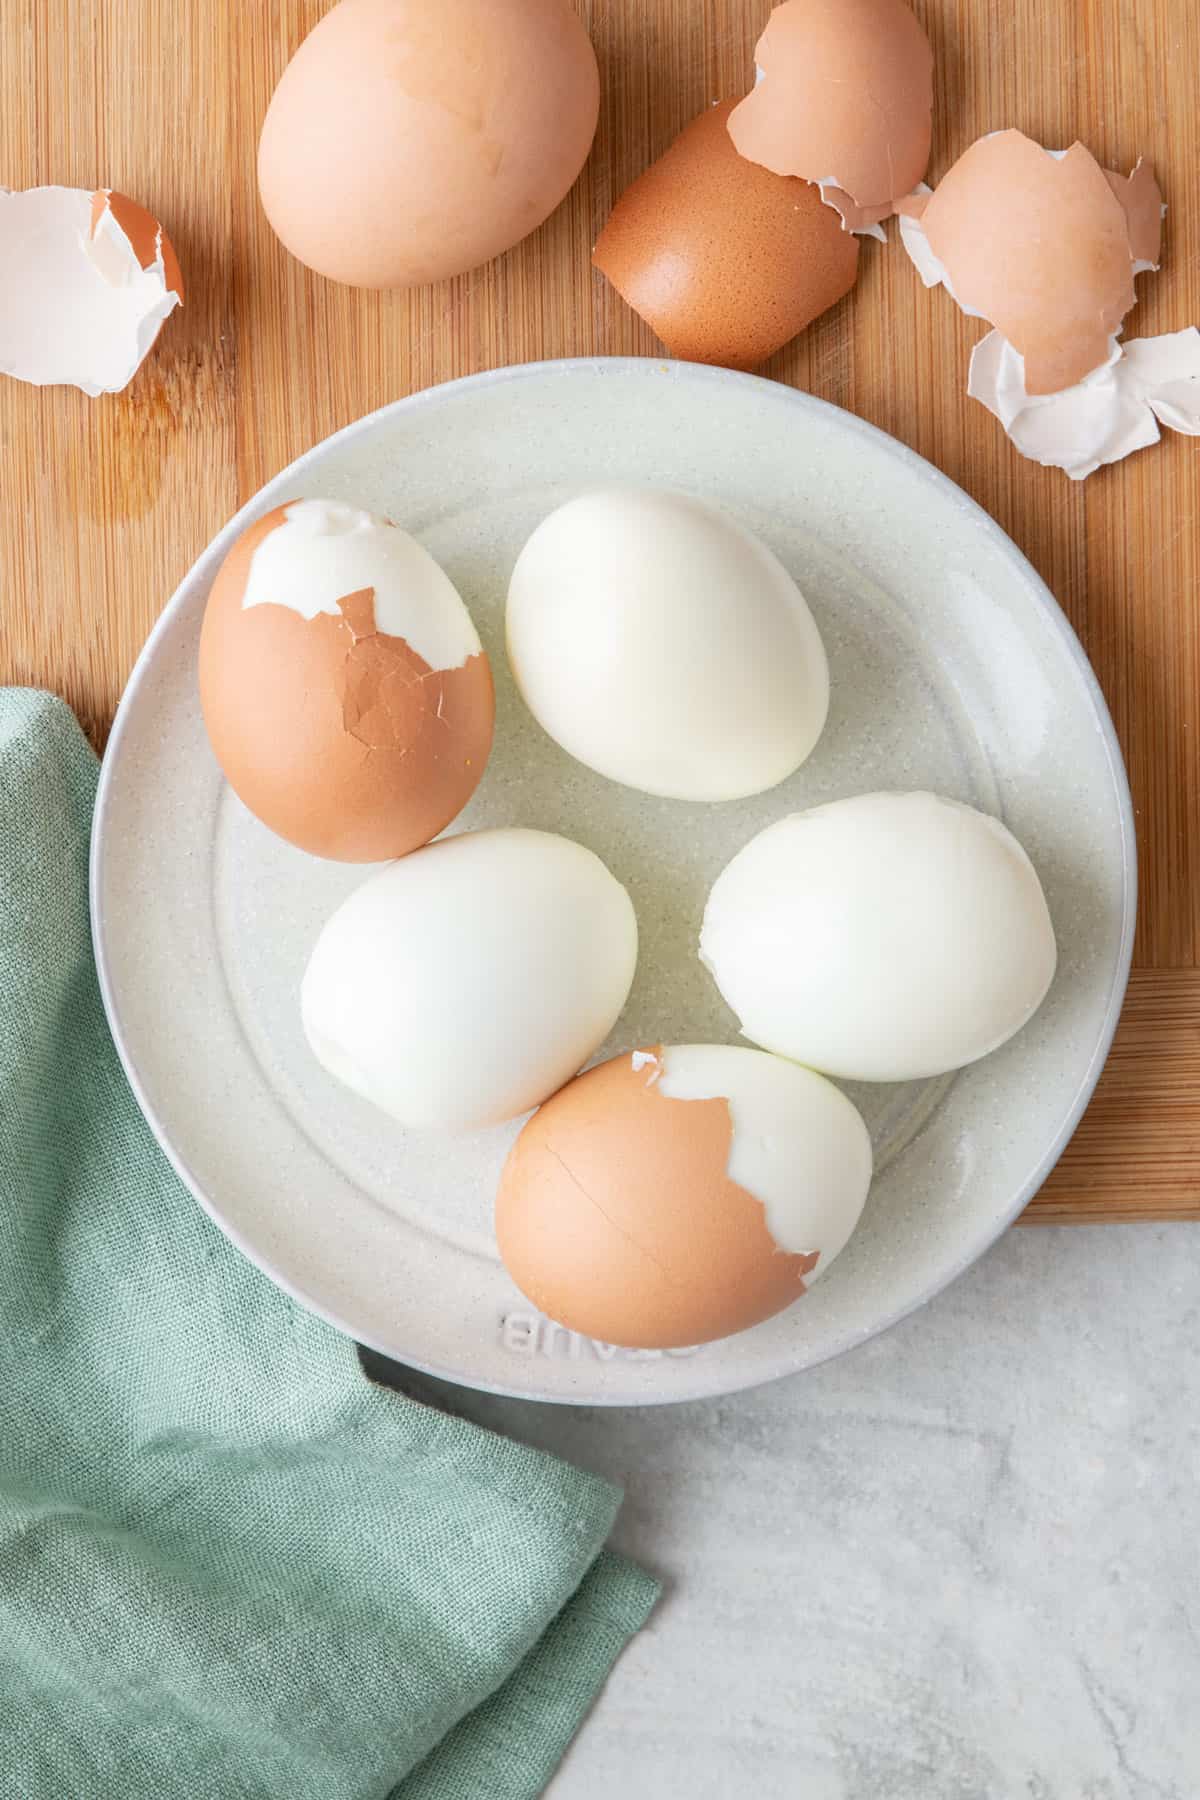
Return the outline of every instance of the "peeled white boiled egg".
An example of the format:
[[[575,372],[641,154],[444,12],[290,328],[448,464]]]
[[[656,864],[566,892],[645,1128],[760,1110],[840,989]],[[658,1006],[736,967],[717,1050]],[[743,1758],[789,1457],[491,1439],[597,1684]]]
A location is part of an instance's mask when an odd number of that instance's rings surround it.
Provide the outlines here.
[[[975,1061],[999,1047],[1026,1023],[1044,999],[1057,967],[1055,936],[1039,877],[1023,847],[998,819],[930,793],[871,793],[786,817],[757,835],[726,867],[711,890],[702,928],[700,955],[751,1042],[830,1075],[867,1081],[901,1081],[940,1074]]]
[[[591,851],[562,837],[533,830],[505,829],[458,835],[422,848],[374,875],[346,899],[322,929],[302,982],[303,1027],[316,1057],[333,1076],[407,1126],[466,1130],[502,1122],[531,1109],[578,1072],[608,1035],[628,997],[637,958],[637,924],[626,890]]]
[[[512,575],[507,608],[508,654],[517,685],[536,720],[563,749],[599,774],[650,794],[689,801],[726,801],[765,791],[788,777],[811,753],[825,724],[829,701],[828,665],[816,624],[793,578],[765,544],[730,516],[697,498],[653,489],[607,488],[579,495],[549,516],[529,538]]]

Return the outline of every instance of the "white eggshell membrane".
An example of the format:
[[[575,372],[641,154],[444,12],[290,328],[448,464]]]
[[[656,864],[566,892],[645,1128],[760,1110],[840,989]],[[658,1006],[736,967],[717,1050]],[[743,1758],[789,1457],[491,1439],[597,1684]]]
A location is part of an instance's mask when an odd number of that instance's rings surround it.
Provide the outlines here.
[[[515,679],[533,715],[562,748],[599,774],[650,794],[691,801],[725,801],[765,791],[786,778],[810,755],[824,727],[830,699],[825,651],[809,608],[787,570],[756,537],[718,509],[688,496],[649,489],[615,488],[586,493],[558,509],[533,532],[514,569],[507,601],[508,652]]]
[[[701,956],[750,1041],[828,1074],[867,1081],[900,1081],[936,1075],[973,1062],[1001,1045],[1025,1024],[1044,998],[1057,967],[1055,937],[1040,881],[1024,849],[998,820],[930,793],[876,793],[843,800],[783,819],[752,840],[723,871],[710,893],[702,930]]]
[[[844,185],[830,176],[816,183],[821,192],[823,204],[830,206],[841,215],[841,207],[838,203],[844,194]],[[856,236],[873,238],[886,245],[888,241],[887,233],[882,223],[877,221],[869,224],[844,226]]]
[[[111,210],[106,209],[92,232],[93,192],[83,189],[47,186],[18,191],[0,190],[0,371],[36,385],[75,385],[92,397],[125,389],[150,350],[166,317],[180,304],[180,295],[169,286],[162,249],[150,267],[143,269],[129,239]]]
[[[458,669],[483,648],[466,606],[444,571],[413,537],[389,521],[347,504],[308,498],[288,505],[284,522],[262,539],[253,556],[242,607],[264,604],[287,605],[308,620],[323,612],[338,618],[342,601],[359,590],[372,589],[376,630],[401,639],[434,670]]]
[[[318,938],[302,983],[302,1018],[313,1053],[330,1073],[407,1126],[464,1130],[506,1121],[536,1106],[579,1071],[609,1033],[627,998],[637,960],[637,928],[633,905],[624,889],[590,850],[553,834],[517,829],[458,835],[417,851],[370,878],[336,910]]]
[[[665,1097],[678,1100],[727,1100],[733,1129],[727,1175],[763,1205],[768,1229],[781,1250],[802,1255],[818,1251],[821,1257],[808,1281],[820,1278],[847,1243],[859,1220],[871,1182],[873,1159],[870,1139],[864,1121],[850,1100],[820,1074],[766,1053],[734,1046],[688,1045],[663,1048],[657,1090]]]
[[[1082,480],[1099,468],[1160,441],[1162,426],[1191,437],[1200,435],[1200,329],[1192,327],[1176,332],[1122,343],[1113,336],[1108,360],[1071,387],[1046,395],[1027,394],[1023,357],[998,331],[992,331],[975,346],[970,363],[968,393],[989,408],[1023,457],[1063,470],[1072,480]]]
[[[928,290],[941,285],[967,317],[984,318],[978,310],[964,303],[955,291],[947,269],[933,250],[920,219],[901,213],[898,218],[901,241],[923,284]],[[920,195],[932,195],[933,189],[923,181],[913,192]]]

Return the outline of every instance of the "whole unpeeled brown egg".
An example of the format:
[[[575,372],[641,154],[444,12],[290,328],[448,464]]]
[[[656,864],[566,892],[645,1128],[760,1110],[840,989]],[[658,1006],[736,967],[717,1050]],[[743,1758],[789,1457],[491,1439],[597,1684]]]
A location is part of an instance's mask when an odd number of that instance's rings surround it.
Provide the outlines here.
[[[388,521],[343,503],[309,498],[277,507],[241,534],[215,577],[201,632],[199,679],[203,713],[213,750],[230,784],[250,811],[277,834],[312,854],[351,863],[402,857],[437,836],[465,806],[484,772],[493,737],[494,697],[490,666],[465,605],[446,574],[414,538]]]
[[[710,108],[690,123],[667,151],[624,192],[603,230],[594,252],[594,263],[678,358],[742,369],[755,368],[849,291],[857,276],[858,246],[812,184],[777,174],[739,155],[727,130],[734,102]]]
[[[340,0],[301,44],[278,84],[263,125],[258,156],[259,191],[267,217],[287,248],[302,262],[331,279],[368,288],[411,286],[463,273],[506,251],[540,225],[571,189],[590,151],[598,119],[599,81],[596,59],[584,26],[567,0]]]

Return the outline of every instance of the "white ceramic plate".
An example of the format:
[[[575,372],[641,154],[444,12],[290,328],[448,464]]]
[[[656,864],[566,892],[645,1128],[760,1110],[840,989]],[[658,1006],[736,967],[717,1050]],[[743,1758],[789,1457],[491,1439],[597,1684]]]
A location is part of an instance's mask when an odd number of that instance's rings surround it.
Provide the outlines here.
[[[1134,924],[1135,854],[1129,791],[1109,716],[1080,646],[1048,591],[1002,532],[953,485],[905,448],[846,413],[771,382],[688,365],[615,360],[535,365],[472,378],[393,404],[318,446],[266,487],[202,555],[157,623],[123,699],[103,770],[94,841],[93,912],[100,977],[116,1040],[144,1112],[180,1175],[230,1238],[281,1285],[358,1340],[420,1369],[502,1392],[593,1404],[667,1401],[734,1390],[812,1365],[880,1331],[939,1290],[984,1250],[1041,1184],[1077,1122],[1107,1052],[1125,986]],[[834,1268],[798,1306],[749,1333],[687,1354],[633,1353],[579,1339],[534,1316],[497,1261],[490,1222],[494,1182],[515,1127],[457,1139],[409,1134],[329,1080],[308,1053],[297,1014],[298,982],[319,926],[365,871],[308,859],[259,827],[224,786],[207,745],[197,698],[196,653],[203,607],[214,572],[233,539],[257,514],[297,494],[347,498],[394,517],[426,543],[466,597],[491,655],[498,685],[497,747],[478,796],[454,829],[514,823],[562,832],[593,847],[632,891],[641,924],[641,962],[630,1004],[604,1054],[645,1041],[732,1040],[736,1026],[694,954],[707,887],[730,856],[767,822],[798,808],[868,789],[930,787],[1002,816],[1029,850],[1046,887],[1062,953],[1053,992],[1032,1024],[999,1054],[951,1079],[852,1090],[873,1129],[879,1171],[861,1228]],[[706,807],[640,797],[578,767],[541,735],[513,692],[502,647],[506,578],[529,530],[569,493],[608,480],[656,483],[712,498],[763,535],[807,594],[830,654],[833,698],[828,730],[810,761],[784,786],[750,801]]]

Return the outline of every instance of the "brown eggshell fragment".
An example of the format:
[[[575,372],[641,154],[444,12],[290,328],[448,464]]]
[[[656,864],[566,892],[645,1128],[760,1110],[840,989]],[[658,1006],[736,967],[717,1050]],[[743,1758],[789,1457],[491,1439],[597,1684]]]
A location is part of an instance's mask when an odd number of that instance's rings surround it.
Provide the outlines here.
[[[1125,213],[1130,252],[1136,269],[1142,267],[1157,269],[1161,252],[1163,206],[1161,189],[1150,166],[1140,159],[1128,178],[1109,170],[1102,171]]]
[[[199,672],[202,707],[212,747],[227,779],[244,804],[274,832],[313,855],[351,862],[394,860],[430,841],[462,811],[482,776],[490,751],[495,714],[491,667],[482,652],[456,668],[434,671],[404,640],[376,630],[372,589],[345,595],[338,618],[324,612],[308,620],[287,604],[242,605],[254,553],[265,537],[287,519],[286,503],[250,527],[235,543],[213,583],[202,626]]]
[[[819,190],[825,205],[834,209],[840,218],[845,231],[855,233],[866,232],[892,216],[896,209],[895,203],[891,202],[876,206],[859,206],[844,190],[828,183],[822,183]]]
[[[1026,391],[1031,395],[1052,393],[1073,385],[1108,359],[1111,339],[1135,301],[1130,236],[1125,207],[1103,170],[1082,144],[1076,143],[1059,159],[1017,131],[1006,130],[978,140],[956,162],[921,209],[906,204],[904,211],[921,219],[929,245],[946,270],[958,302],[987,318],[1024,358]],[[1145,241],[1143,177],[1130,202],[1139,219],[1139,235]]]
[[[771,14],[755,52],[762,79],[730,116],[729,133],[740,154],[780,174],[831,185],[826,197],[838,205],[837,189],[847,196],[861,222],[868,225],[890,215],[895,200],[909,193],[923,177],[930,152],[932,111],[932,53],[925,32],[904,0],[784,0]]]
[[[159,221],[145,208],[127,196],[110,189],[100,189],[92,193],[91,232],[93,238],[104,215],[110,212],[125,235],[142,269],[150,269],[162,254],[165,287],[183,301],[184,293],[182,274],[174,248]]]
[[[748,1328],[784,1309],[802,1294],[819,1254],[799,1255],[780,1250],[767,1227],[763,1205],[727,1176],[733,1128],[729,1105],[725,1100],[677,1100],[658,1092],[652,1067],[634,1067],[640,1058],[624,1054],[585,1073],[544,1104],[522,1130],[503,1170],[495,1207],[499,1250],[510,1274],[535,1307],[570,1329],[603,1342],[658,1349],[695,1345]]]
[[[736,103],[727,101],[700,114],[619,200],[595,247],[594,263],[679,359],[746,369],[756,367],[849,291],[857,276],[858,244],[841,229],[816,188],[796,179],[778,176],[736,154],[726,126]]]

